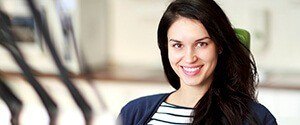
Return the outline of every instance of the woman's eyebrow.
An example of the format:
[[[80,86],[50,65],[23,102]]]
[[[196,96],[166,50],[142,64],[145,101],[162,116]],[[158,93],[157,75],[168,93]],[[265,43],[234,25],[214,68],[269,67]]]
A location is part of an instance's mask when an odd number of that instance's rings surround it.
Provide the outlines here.
[[[199,42],[205,40],[205,39],[209,39],[211,38],[207,36],[202,38],[201,38],[195,41],[195,42]]]
[[[198,42],[202,41],[206,39],[210,39],[211,38],[207,36],[196,40],[194,41],[197,42]],[[174,39],[170,39],[169,42],[173,42],[180,43],[182,42],[179,40]]]
[[[181,43],[181,41],[173,39],[170,39],[169,42],[174,42]]]

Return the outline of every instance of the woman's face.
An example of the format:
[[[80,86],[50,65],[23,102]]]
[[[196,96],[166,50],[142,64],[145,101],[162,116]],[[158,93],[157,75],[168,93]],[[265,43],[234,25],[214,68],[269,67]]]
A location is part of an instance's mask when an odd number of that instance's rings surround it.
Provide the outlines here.
[[[213,73],[217,63],[218,56],[216,44],[211,40],[209,35],[202,23],[196,20],[191,19],[182,17],[179,17],[171,26],[168,31],[168,53],[169,59],[171,66],[175,72],[180,78],[181,86],[187,85],[188,86],[197,86],[210,85],[212,81],[213,77]]]

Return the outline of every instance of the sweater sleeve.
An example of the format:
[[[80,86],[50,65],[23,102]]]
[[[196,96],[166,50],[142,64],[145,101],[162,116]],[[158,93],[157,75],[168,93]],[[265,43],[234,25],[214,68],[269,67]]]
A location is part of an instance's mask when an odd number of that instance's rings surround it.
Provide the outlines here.
[[[267,108],[265,108],[266,110],[266,114],[264,120],[265,125],[277,125],[277,123],[276,119]]]
[[[251,104],[252,108],[253,111],[259,120],[260,122],[260,124],[267,125],[277,125],[277,123],[276,119],[272,114],[266,107],[259,103],[255,103],[257,102]]]
[[[123,110],[123,108],[122,108],[117,118],[117,122],[118,124],[116,125],[123,125],[125,123],[124,118],[125,120],[124,116],[125,118],[124,114],[125,114]]]

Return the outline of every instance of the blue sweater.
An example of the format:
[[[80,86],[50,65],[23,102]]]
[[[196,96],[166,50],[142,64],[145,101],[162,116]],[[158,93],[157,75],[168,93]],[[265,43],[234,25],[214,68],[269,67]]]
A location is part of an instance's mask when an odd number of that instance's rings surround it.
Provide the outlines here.
[[[158,108],[164,100],[168,97],[170,93],[166,93],[164,94],[160,94],[142,97],[129,102],[122,109],[119,115],[118,119],[121,120],[122,125],[146,125],[157,110]],[[263,125],[277,125],[275,117],[273,116],[267,108],[260,104],[255,102],[251,103],[251,108],[254,112],[256,116],[260,121],[259,122]]]

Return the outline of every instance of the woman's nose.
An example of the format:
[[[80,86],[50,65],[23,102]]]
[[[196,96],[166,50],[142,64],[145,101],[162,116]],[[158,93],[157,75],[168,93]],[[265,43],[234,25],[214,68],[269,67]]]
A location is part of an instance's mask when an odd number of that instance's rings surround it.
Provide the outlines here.
[[[188,63],[193,63],[197,61],[197,57],[195,51],[192,49],[187,49],[187,50],[185,54],[185,62]]]

